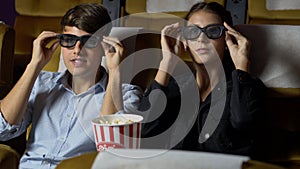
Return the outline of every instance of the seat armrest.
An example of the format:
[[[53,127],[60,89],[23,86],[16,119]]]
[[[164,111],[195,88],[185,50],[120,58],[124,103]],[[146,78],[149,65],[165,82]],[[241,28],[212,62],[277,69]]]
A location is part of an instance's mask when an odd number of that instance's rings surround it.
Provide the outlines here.
[[[18,153],[10,147],[6,145],[2,144],[0,144],[0,167],[1,169],[4,168],[17,169],[19,164],[19,161],[20,157]]]
[[[79,156],[64,160],[55,168],[58,169],[76,169],[91,168],[93,164],[94,160],[96,157],[98,153],[99,152],[91,152]]]
[[[0,99],[9,91],[13,84],[13,57],[14,49],[15,33],[14,29],[8,25],[7,26],[4,22],[0,23],[0,83],[1,81],[0,90],[1,92]]]

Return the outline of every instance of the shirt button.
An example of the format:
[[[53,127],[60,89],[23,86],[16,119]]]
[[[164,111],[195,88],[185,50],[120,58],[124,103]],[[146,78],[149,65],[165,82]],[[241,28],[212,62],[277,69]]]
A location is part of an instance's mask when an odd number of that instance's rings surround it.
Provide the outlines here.
[[[67,117],[70,118],[72,116],[69,114],[67,114]]]
[[[244,81],[244,78],[241,74],[239,77],[239,81],[242,82]]]
[[[207,139],[210,137],[209,133],[206,133],[204,137]]]

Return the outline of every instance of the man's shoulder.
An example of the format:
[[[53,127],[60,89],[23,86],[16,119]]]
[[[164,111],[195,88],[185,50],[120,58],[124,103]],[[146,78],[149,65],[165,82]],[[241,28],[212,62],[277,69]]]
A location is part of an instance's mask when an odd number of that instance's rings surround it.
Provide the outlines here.
[[[51,85],[49,84],[54,84],[58,82],[58,80],[62,78],[63,74],[62,72],[55,72],[44,71],[40,72],[40,73],[36,81],[36,83],[44,84]]]
[[[40,80],[45,80],[50,79],[54,80],[52,79],[58,79],[62,77],[63,73],[61,72],[55,72],[44,71],[40,72],[40,73],[38,77]]]

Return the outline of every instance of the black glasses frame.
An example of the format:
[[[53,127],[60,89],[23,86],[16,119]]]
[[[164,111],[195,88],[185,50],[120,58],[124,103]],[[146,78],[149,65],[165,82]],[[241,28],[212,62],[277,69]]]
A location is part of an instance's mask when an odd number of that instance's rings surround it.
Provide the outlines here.
[[[219,39],[222,35],[227,29],[222,25],[218,24],[210,24],[212,25],[208,25],[202,28],[197,25],[193,25],[187,26],[182,28],[183,37],[187,40],[194,40],[198,38],[202,32],[205,33],[206,36],[210,39]],[[213,36],[206,31],[210,28],[212,27],[218,27],[220,29],[220,33],[216,36]],[[189,30],[192,26],[194,29],[194,27],[198,28],[199,32],[198,31],[196,36],[195,37],[191,38],[190,38],[188,34],[190,33]]]
[[[83,46],[87,48],[95,48],[98,44],[103,38],[102,36],[86,35],[81,36],[79,37],[75,35],[71,34],[60,34],[56,36],[59,41],[59,44],[63,47],[70,48],[74,47],[76,44],[79,40],[82,45]],[[95,43],[86,43],[88,42],[92,42],[90,41],[94,40],[89,38],[96,38],[95,41]],[[69,39],[67,40],[73,40],[70,42],[62,42],[67,38]]]

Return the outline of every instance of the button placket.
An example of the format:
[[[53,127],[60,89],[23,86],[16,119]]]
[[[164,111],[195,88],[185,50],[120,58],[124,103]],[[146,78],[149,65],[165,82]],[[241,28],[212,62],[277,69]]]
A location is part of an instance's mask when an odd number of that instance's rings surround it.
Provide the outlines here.
[[[74,100],[70,100],[66,109],[66,113],[63,117],[63,119],[61,125],[61,129],[60,134],[56,140],[56,142],[55,146],[52,151],[51,151],[54,156],[57,156],[64,144],[66,140],[69,131],[71,120],[72,122],[72,115],[75,114],[71,112],[74,112],[74,108],[75,100],[73,99]]]

